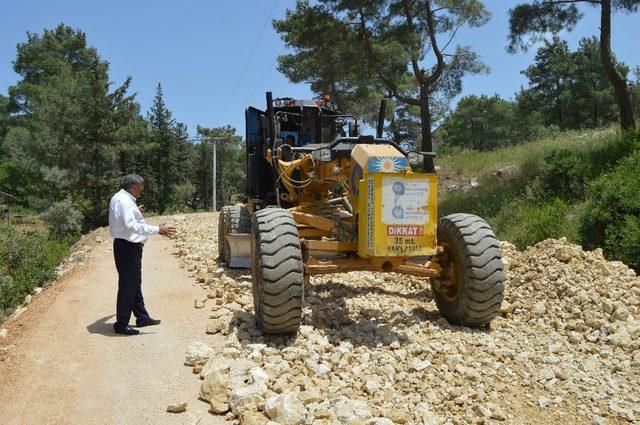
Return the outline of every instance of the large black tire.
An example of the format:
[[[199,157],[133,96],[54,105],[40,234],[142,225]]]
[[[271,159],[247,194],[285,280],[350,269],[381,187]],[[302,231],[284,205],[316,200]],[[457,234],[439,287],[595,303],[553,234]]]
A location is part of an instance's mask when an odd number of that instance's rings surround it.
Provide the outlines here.
[[[295,222],[290,211],[279,208],[268,208],[256,212],[253,216],[251,231],[252,268],[253,282],[253,293],[256,323],[263,332],[271,334],[296,333],[302,320],[304,297],[304,272],[300,242]]]
[[[499,312],[504,294],[504,267],[497,239],[489,225],[480,217],[469,214],[451,214],[440,219],[437,231],[438,244],[444,248],[444,254],[439,261],[443,269],[443,277],[439,279],[432,279],[432,291],[438,308],[443,317],[453,324],[474,327],[486,326]]]
[[[251,229],[251,223],[249,213],[247,207],[244,205],[235,205],[230,207],[229,212],[229,229],[230,233],[250,233]]]
[[[228,242],[226,239],[226,234],[245,233],[250,233],[251,229],[251,223],[247,207],[243,205],[235,205],[233,206],[224,206],[220,212],[219,216],[218,231],[218,242],[219,258],[223,260],[224,263],[228,265],[230,260],[230,250]]]

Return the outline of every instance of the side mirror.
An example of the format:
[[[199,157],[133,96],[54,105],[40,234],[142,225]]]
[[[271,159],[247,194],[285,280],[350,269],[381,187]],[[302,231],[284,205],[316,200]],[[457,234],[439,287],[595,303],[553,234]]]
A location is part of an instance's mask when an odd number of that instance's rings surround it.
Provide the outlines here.
[[[408,152],[406,156],[408,161],[410,165],[417,165],[423,162],[425,158],[425,157],[430,158],[435,158],[436,154],[432,152],[427,152],[412,151]]]
[[[418,152],[414,151],[412,151],[407,153],[407,159],[410,165],[416,165],[420,163],[422,159],[419,157],[423,156]]]

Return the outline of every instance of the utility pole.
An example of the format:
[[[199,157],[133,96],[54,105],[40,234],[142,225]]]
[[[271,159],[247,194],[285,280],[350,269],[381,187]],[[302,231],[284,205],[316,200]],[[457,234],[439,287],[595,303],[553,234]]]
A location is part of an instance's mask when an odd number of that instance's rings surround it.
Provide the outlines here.
[[[216,199],[217,195],[216,190],[216,172],[217,174],[216,166],[217,162],[216,153],[216,139],[214,138],[212,142],[213,146],[213,157],[212,162],[213,160],[212,169],[212,206],[213,212],[217,212],[217,203]]]

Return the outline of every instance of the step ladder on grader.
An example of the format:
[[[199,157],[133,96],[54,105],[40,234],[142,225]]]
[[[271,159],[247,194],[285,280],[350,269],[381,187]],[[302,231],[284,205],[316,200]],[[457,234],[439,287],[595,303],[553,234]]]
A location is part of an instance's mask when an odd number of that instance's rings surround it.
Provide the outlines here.
[[[288,98],[274,99],[268,91],[266,111],[249,106],[246,111],[246,202],[241,205],[225,206],[220,213],[218,241],[220,257],[230,267],[252,268],[255,315],[258,326],[266,333],[295,333],[302,322],[305,280],[311,275],[357,271],[391,272],[423,277],[430,281],[435,301],[440,312],[450,323],[475,327],[487,325],[499,312],[504,293],[504,271],[499,246],[492,230],[482,218],[468,214],[453,214],[437,219],[437,175],[433,169],[433,152],[406,152],[393,141],[382,137],[385,107],[381,106],[376,137],[360,135],[355,116],[341,114],[329,99],[299,100]],[[412,167],[423,161],[427,173],[413,172]]]

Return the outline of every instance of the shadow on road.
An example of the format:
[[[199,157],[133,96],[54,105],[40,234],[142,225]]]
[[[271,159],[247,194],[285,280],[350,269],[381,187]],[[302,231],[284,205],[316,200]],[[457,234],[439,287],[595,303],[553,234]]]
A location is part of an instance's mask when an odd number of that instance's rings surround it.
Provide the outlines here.
[[[113,327],[113,323],[106,323],[109,321],[116,315],[114,314],[112,315],[103,317],[94,322],[86,327],[87,331],[92,334],[98,334],[106,336],[121,336],[114,333]]]
[[[115,314],[98,319],[94,322],[86,327],[87,331],[92,334],[98,334],[109,337],[123,337],[127,335],[116,334],[113,329],[113,323],[108,323],[111,319],[115,317]],[[156,332],[143,332],[141,331],[139,335],[153,334]]]

